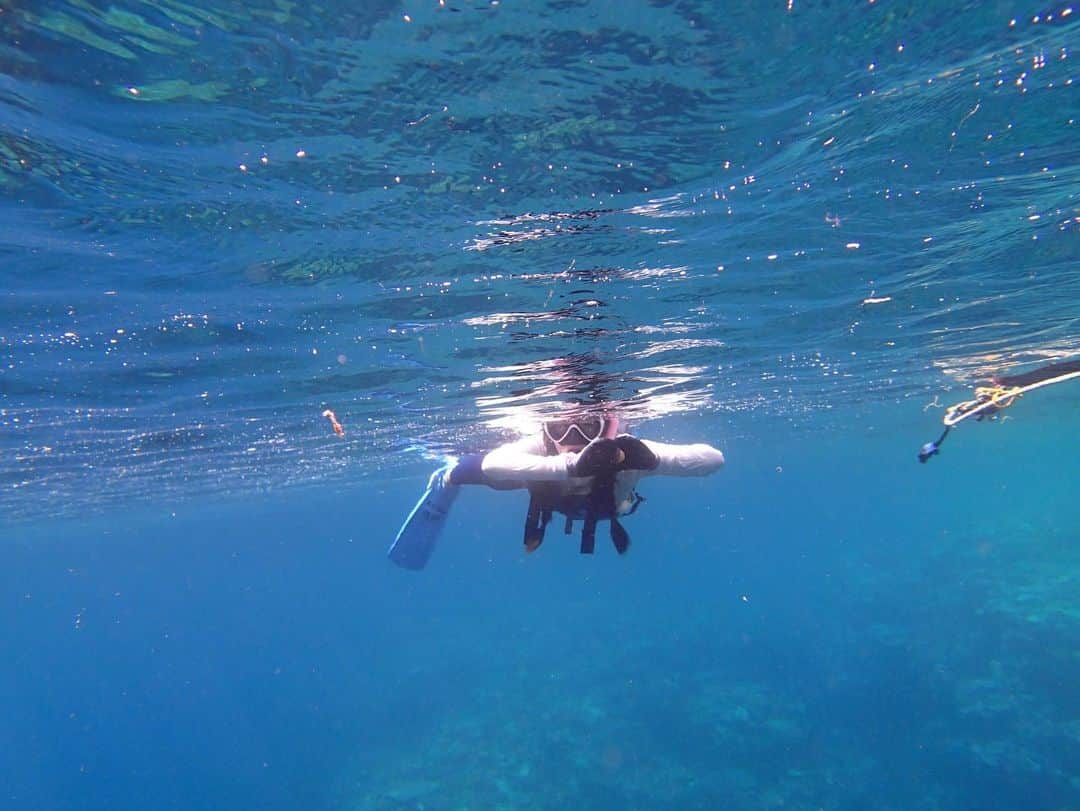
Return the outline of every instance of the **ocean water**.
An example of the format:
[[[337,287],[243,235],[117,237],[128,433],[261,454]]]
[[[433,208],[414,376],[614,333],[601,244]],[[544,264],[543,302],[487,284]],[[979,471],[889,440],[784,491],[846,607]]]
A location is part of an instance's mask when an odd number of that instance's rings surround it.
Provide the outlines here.
[[[1032,391],[993,420],[961,423],[926,466],[915,461],[920,445],[940,435],[943,410],[995,374],[1021,372],[1080,354],[1080,97],[1075,86],[1080,7],[1042,2],[435,0],[294,3],[287,0],[42,0],[0,6],[0,583],[0,807],[16,809],[339,809],[343,811],[463,811],[467,809],[1063,809],[1080,807],[1080,380]],[[592,558],[554,527],[540,552],[522,553],[525,495],[469,487],[459,497],[429,567],[421,573],[395,569],[384,553],[440,459],[518,436],[567,406],[617,408],[641,437],[718,446],[728,464],[711,478],[645,480],[628,556],[616,556],[601,528]]]

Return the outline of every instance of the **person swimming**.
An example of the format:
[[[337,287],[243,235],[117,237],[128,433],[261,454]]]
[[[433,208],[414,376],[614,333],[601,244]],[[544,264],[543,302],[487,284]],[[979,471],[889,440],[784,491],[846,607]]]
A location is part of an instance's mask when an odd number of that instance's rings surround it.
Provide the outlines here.
[[[500,446],[486,453],[467,455],[433,473],[426,492],[406,520],[389,551],[390,559],[404,568],[423,569],[462,485],[482,485],[498,490],[527,489],[530,497],[523,537],[525,552],[533,552],[542,544],[547,526],[556,512],[566,517],[565,532],[570,535],[575,521],[582,521],[580,552],[593,554],[597,522],[608,521],[612,543],[620,555],[630,547],[630,537],[619,519],[632,514],[644,500],[635,490],[639,482],[649,475],[702,476],[715,472],[726,463],[722,452],[704,443],[677,445],[641,439],[623,431],[620,419],[610,414],[585,414],[546,422],[539,433]]]

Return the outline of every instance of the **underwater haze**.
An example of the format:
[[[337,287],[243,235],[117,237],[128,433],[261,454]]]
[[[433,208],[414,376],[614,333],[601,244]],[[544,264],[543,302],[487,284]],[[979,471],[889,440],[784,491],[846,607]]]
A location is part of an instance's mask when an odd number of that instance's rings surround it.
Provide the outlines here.
[[[394,811],[597,809],[1078,809],[1080,801],[1080,378],[1030,392],[989,420],[965,420],[922,466],[918,448],[942,435],[945,407],[972,398],[974,386],[1080,356],[1080,6],[1038,0],[767,0],[375,0],[296,3],[285,0],[16,0],[0,6],[0,565],[0,807],[16,809],[316,809]],[[642,438],[709,443],[725,452],[726,467],[709,478],[645,478],[628,555],[617,556],[603,529],[592,557],[556,527],[535,555],[522,551],[525,494],[464,487],[427,569],[399,570],[385,551],[445,456],[489,449],[568,409],[618,411]]]

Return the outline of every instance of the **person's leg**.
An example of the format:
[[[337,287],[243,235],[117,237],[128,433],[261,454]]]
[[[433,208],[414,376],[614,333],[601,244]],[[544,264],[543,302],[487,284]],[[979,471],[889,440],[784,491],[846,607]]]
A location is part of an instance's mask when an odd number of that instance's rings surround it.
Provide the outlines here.
[[[388,553],[391,560],[404,568],[418,570],[426,566],[462,485],[483,485],[498,490],[508,490],[525,487],[524,483],[514,482],[495,482],[483,473],[482,465],[484,454],[467,454],[453,463],[440,468],[431,475],[427,488],[399,531]]]
[[[458,459],[457,463],[451,468],[447,476],[447,483],[454,485],[483,485],[498,490],[505,490],[522,489],[526,487],[525,482],[509,481],[497,481],[488,476],[483,472],[482,465],[485,454],[467,454]]]

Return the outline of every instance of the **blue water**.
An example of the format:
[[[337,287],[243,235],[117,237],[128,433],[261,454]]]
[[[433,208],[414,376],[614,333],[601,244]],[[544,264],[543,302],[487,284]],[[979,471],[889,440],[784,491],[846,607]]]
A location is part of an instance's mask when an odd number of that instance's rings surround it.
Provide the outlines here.
[[[340,3],[49,0],[0,8],[0,568],[0,799],[12,809],[342,809],[346,811],[501,809],[957,809],[1080,808],[1080,501],[1076,497],[1080,380],[1030,393],[992,422],[961,424],[925,467],[914,454],[941,431],[941,410],[996,373],[1016,373],[1080,354],[1080,108],[1075,81],[1080,10],[1067,3],[993,2],[424,1]],[[713,478],[645,481],[646,504],[626,523],[635,545],[622,559],[603,541],[588,559],[557,532],[531,557],[520,550],[525,496],[473,488],[462,493],[428,570],[396,570],[384,552],[440,458],[515,437],[567,403],[616,405],[642,437],[719,446],[729,464]]]

